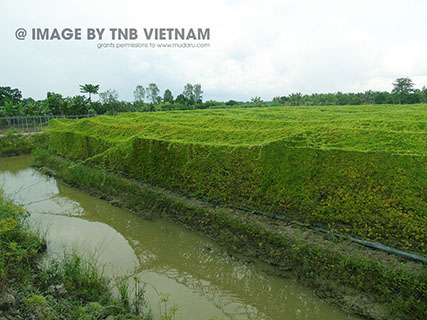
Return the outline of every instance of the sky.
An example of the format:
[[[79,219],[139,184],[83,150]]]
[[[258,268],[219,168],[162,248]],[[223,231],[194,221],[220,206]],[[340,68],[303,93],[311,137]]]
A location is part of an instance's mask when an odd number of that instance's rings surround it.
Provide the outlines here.
[[[132,101],[136,85],[147,87],[149,83],[156,83],[161,90],[170,89],[175,97],[182,92],[186,83],[201,83],[204,100],[248,100],[258,95],[264,100],[293,93],[359,92],[367,90],[391,90],[393,81],[400,77],[410,77],[418,89],[427,85],[427,2],[423,0],[322,0],[234,0],[201,1],[197,0],[165,1],[55,0],[0,0],[0,86],[18,87],[26,98],[44,99],[48,91],[70,96],[80,94],[79,84],[100,84],[100,91],[115,89],[119,94],[119,99]],[[100,43],[121,43],[107,38],[110,28],[135,28],[138,32],[138,40],[120,41],[124,43],[159,43],[163,41],[149,41],[141,36],[143,28],[210,28],[210,40],[190,40],[191,44],[204,43],[210,46],[201,48],[97,48]],[[31,40],[31,28],[48,28],[50,32],[55,28],[60,31],[65,28],[82,28],[82,40]],[[104,39],[86,40],[86,28],[106,28]],[[24,40],[16,39],[16,31],[23,27],[28,33]],[[168,40],[163,43],[179,43],[187,41]]]

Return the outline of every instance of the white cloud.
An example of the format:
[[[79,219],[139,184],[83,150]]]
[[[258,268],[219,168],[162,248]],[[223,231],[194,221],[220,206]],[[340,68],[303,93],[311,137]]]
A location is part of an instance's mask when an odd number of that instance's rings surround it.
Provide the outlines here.
[[[314,1],[280,1],[266,0],[234,1],[229,0],[209,1],[184,0],[180,1],[90,1],[17,0],[1,2],[0,40],[3,46],[0,52],[0,86],[8,85],[22,89],[25,96],[43,98],[48,90],[70,95],[79,94],[78,85],[84,83],[99,83],[102,89],[116,88],[123,99],[132,99],[132,93],[136,85],[157,82],[162,91],[169,87],[176,97],[187,82],[202,84],[205,99],[213,98],[223,100],[234,99],[247,100],[254,96],[260,96],[264,99],[299,91],[304,93],[364,90],[390,90],[392,81],[397,77],[410,76],[419,87],[427,84],[426,34],[427,2],[419,0],[397,1],[390,0]],[[53,42],[20,41],[15,39],[15,30],[20,27],[79,28],[96,27],[131,27],[140,29],[146,27],[211,27],[211,49],[96,49],[96,42],[85,41]]]

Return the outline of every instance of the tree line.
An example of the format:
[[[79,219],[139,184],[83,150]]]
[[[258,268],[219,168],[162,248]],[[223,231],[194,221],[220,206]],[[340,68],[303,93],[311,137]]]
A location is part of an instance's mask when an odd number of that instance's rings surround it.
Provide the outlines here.
[[[353,105],[376,104],[406,104],[427,103],[427,89],[425,86],[421,89],[415,89],[413,81],[409,78],[398,78],[393,83],[393,88],[391,92],[383,91],[374,91],[370,90],[358,93],[341,93],[343,92],[320,94],[307,94],[295,93],[285,96],[274,97],[273,102],[277,104],[294,106],[303,105]]]
[[[115,114],[121,112],[156,111],[165,110],[176,110],[200,108],[206,108],[212,105],[212,101],[203,103],[203,92],[200,84],[186,84],[182,93],[177,95],[175,99],[170,89],[165,90],[161,97],[160,90],[155,83],[150,83],[146,88],[141,85],[137,85],[134,91],[134,102],[119,101],[119,93],[113,89],[109,89],[99,93],[100,85],[88,84],[80,85],[80,92],[87,95],[78,95],[71,97],[65,97],[58,93],[48,92],[46,98],[41,100],[35,100],[32,98],[23,98],[20,90],[16,88],[6,87],[0,87],[0,116],[52,115],[102,114]],[[92,101],[92,95],[99,95],[99,101]]]
[[[93,84],[80,85],[80,92],[86,95],[78,95],[71,97],[65,97],[58,93],[48,92],[46,98],[42,100],[35,100],[31,98],[23,98],[20,89],[8,87],[0,87],[0,116],[52,115],[103,114],[114,114],[122,112],[134,112],[195,109],[241,107],[254,107],[285,105],[293,106],[304,105],[351,105],[374,104],[404,104],[427,103],[427,88],[415,89],[412,80],[408,78],[398,78],[393,83],[393,88],[391,92],[369,90],[362,93],[344,93],[340,92],[334,93],[309,94],[293,93],[288,95],[275,97],[272,101],[264,102],[261,97],[255,96],[248,102],[232,100],[225,102],[211,100],[203,102],[203,93],[201,84],[186,84],[182,92],[175,97],[170,89],[165,89],[162,95],[156,83],[151,83],[147,86],[137,85],[133,92],[134,102],[119,101],[119,93],[113,89],[99,92],[100,86]],[[99,101],[92,101],[93,95],[99,95]]]

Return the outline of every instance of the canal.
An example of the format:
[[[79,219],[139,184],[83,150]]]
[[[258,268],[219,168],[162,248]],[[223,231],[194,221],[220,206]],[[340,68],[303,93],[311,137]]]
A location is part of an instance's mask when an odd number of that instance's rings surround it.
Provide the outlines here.
[[[0,159],[0,184],[6,196],[27,209],[30,213],[29,221],[32,227],[41,231],[47,239],[48,245],[47,256],[59,258],[66,251],[75,251],[88,259],[96,259],[108,276],[117,277],[128,276],[131,283],[136,276],[146,285],[146,296],[154,316],[165,311],[164,304],[160,303],[162,296],[169,295],[168,308],[175,304],[179,306],[176,319],[317,319],[357,319],[323,302],[314,295],[313,290],[302,285],[289,274],[283,273],[279,275],[276,269],[253,259],[235,254],[218,245],[212,240],[197,233],[163,219],[146,220],[126,210],[118,208],[77,189],[68,187],[54,178],[43,175],[31,167],[31,156],[22,156]]]

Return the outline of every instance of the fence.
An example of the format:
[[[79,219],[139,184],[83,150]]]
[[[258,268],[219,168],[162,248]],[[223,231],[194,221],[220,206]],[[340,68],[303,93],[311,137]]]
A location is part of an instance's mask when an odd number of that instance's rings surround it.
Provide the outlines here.
[[[48,127],[51,119],[59,118],[76,119],[86,118],[96,116],[95,114],[89,114],[85,115],[50,115],[28,116],[12,116],[0,117],[0,134],[10,130],[27,133],[34,132],[39,132],[43,130],[43,128]]]

